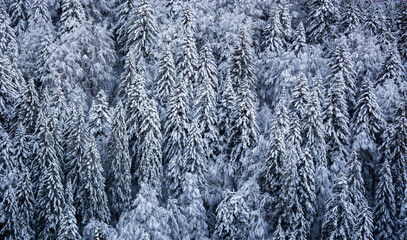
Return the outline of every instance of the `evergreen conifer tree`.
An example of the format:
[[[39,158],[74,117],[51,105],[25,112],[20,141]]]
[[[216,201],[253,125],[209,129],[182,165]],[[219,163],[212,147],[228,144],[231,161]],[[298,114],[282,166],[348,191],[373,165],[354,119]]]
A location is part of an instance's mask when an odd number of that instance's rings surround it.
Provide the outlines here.
[[[170,194],[174,197],[178,196],[180,190],[181,184],[180,174],[182,170],[184,159],[184,150],[187,144],[189,117],[187,89],[185,79],[179,79],[178,83],[174,86],[174,90],[171,95],[165,128],[164,141],[164,149],[165,163],[168,164],[168,176],[170,184],[169,188]]]
[[[143,119],[140,126],[140,134],[141,138],[139,152],[140,160],[139,167],[137,171],[138,181],[140,185],[144,184],[150,186],[153,190],[154,188],[157,193],[161,193],[161,187],[163,171],[162,166],[162,149],[161,144],[162,138],[161,131],[161,127],[157,110],[155,100],[149,100],[147,104],[143,106],[144,111],[143,115]]]
[[[331,78],[331,83],[329,87],[324,112],[324,122],[326,131],[327,149],[328,163],[332,173],[336,174],[340,172],[345,172],[347,156],[348,156],[349,138],[349,120],[348,107],[346,99],[346,84],[342,72],[340,72]]]
[[[95,219],[99,221],[106,222],[110,219],[110,214],[107,202],[107,197],[105,191],[105,179],[103,175],[103,169],[101,163],[101,159],[94,139],[90,137],[90,142],[88,143],[84,159],[80,162],[79,171],[79,182],[76,198],[78,205],[77,209],[79,218],[80,219],[79,224],[86,225],[91,219]]]
[[[325,220],[322,229],[322,233],[323,239],[338,239],[347,240],[352,239],[353,234],[354,220],[354,207],[352,203],[350,198],[350,194],[345,174],[339,173],[333,184],[332,197],[328,200],[327,205],[327,210]]]
[[[266,26],[265,31],[265,42],[263,43],[263,47],[268,51],[273,53],[277,53],[277,54],[281,53],[286,43],[284,37],[284,32],[283,27],[280,20],[280,13],[279,11],[275,11]]]
[[[361,9],[360,8],[360,2],[358,1],[349,1],[347,2],[346,2],[343,10],[344,14],[342,18],[340,23],[342,32],[346,35],[348,35],[353,32],[363,23],[364,19],[364,15]]]
[[[128,51],[125,50],[125,46],[127,41],[128,35],[128,31],[130,20],[129,22],[131,12],[134,11],[134,5],[133,0],[126,0],[121,2],[120,3],[115,10],[116,14],[115,15],[116,20],[115,31],[116,43],[117,41],[119,51],[124,54]]]
[[[108,150],[108,156],[111,160],[111,163],[108,180],[108,188],[111,210],[112,219],[117,221],[121,213],[130,207],[131,195],[131,172],[130,174],[131,162],[128,146],[128,139],[126,131],[125,116],[124,108],[122,103],[120,100],[117,104],[112,120],[111,132],[107,146]]]
[[[88,119],[88,123],[90,134],[95,140],[98,145],[98,149],[100,153],[104,153],[103,148],[104,147],[109,135],[110,123],[111,119],[107,101],[106,96],[103,90],[98,92],[95,100],[93,100],[92,105],[89,111]]]
[[[293,37],[293,42],[292,47],[293,51],[297,54],[300,54],[304,52],[304,49],[306,46],[307,45],[306,34],[304,26],[302,22],[300,22],[296,29],[294,34]]]
[[[172,53],[168,45],[164,50],[158,65],[158,71],[156,76],[155,95],[160,106],[166,110],[167,112],[169,99],[171,95],[172,89],[175,84],[176,76],[175,65]]]
[[[86,162],[86,155],[89,142],[89,132],[85,121],[85,117],[82,108],[80,108],[73,112],[73,118],[67,127],[67,132],[65,138],[66,144],[66,149],[64,149],[65,157],[65,161],[64,172],[66,177],[66,181],[71,181],[73,190],[74,200],[74,207],[77,208],[78,206],[78,188],[81,187],[80,178],[80,170],[81,166]]]
[[[16,214],[17,221],[18,227],[15,229],[18,229],[18,234],[17,239],[24,239],[24,240],[33,238],[34,233],[33,228],[34,220],[33,222],[34,216],[34,196],[32,183],[29,171],[27,167],[23,167],[25,168],[20,172],[19,181],[16,188],[15,192],[16,196],[16,207],[17,205]]]
[[[1,224],[0,232],[0,236],[5,239],[10,240],[15,239],[18,235],[18,230],[20,230],[16,227],[18,226],[17,211],[16,195],[15,190],[14,188],[10,186],[6,191],[2,202],[0,206],[0,212],[1,216],[0,220]]]
[[[348,106],[348,111],[352,114],[355,104],[356,89],[355,84],[356,79],[356,74],[349,50],[349,49],[345,41],[344,41],[338,45],[335,50],[332,54],[331,60],[329,64],[333,73],[329,76],[329,80],[333,81],[333,79],[337,77],[340,72],[345,82],[345,89],[346,99]]]
[[[14,29],[17,35],[21,34],[22,33],[26,30],[27,25],[28,13],[30,6],[31,3],[27,2],[23,0],[16,0],[18,1],[13,1],[10,3],[9,10],[10,15],[11,25]]]
[[[220,88],[220,92],[218,110],[218,116],[219,136],[219,140],[222,154],[226,154],[230,152],[228,148],[232,125],[231,126],[231,121],[234,113],[236,100],[236,96],[229,73],[228,73]]]
[[[229,142],[231,151],[230,155],[230,159],[235,175],[241,170],[240,166],[242,165],[246,151],[254,147],[256,144],[258,133],[258,126],[256,122],[255,104],[256,98],[254,91],[254,87],[255,75],[254,75],[252,54],[250,46],[250,42],[244,29],[241,29],[239,35],[238,40],[235,45],[231,61],[230,72],[233,84],[237,87],[235,111],[231,122],[232,126],[230,138]]]
[[[128,35],[126,44],[127,52],[131,48],[145,60],[148,62],[154,61],[154,50],[158,33],[158,29],[157,22],[154,11],[152,7],[148,1],[142,0],[138,5],[136,9],[130,12],[129,19],[129,24],[127,32]],[[138,55],[136,59],[139,59]]]
[[[36,206],[38,221],[37,219],[38,239],[56,239],[60,226],[60,218],[63,213],[63,207],[65,204],[63,192],[63,187],[60,174],[61,172],[60,163],[56,153],[55,144],[56,139],[54,138],[54,134],[50,131],[49,124],[52,119],[44,119],[42,125],[43,126],[40,130],[39,135],[40,140],[39,147],[40,151],[38,155],[38,158],[41,162],[42,169],[40,177],[36,202]]]
[[[393,115],[399,105],[399,100],[405,90],[405,75],[404,77],[405,70],[401,62],[399,54],[396,48],[393,47],[390,51],[382,65],[381,70],[378,76],[375,87],[377,98],[378,103],[382,110],[384,117],[387,122],[392,122]]]
[[[384,162],[381,164],[379,172],[379,181],[376,190],[376,201],[374,211],[374,239],[385,240],[383,239],[394,240],[398,239],[396,234],[397,230],[396,213],[395,196],[394,187],[392,179],[391,169],[388,160],[384,158]]]
[[[286,136],[288,132],[288,114],[286,106],[286,95],[284,90],[281,95],[278,103],[275,110],[275,115],[272,121],[271,130],[270,148],[269,148],[267,157],[266,162],[266,178],[265,176],[270,193],[273,197],[273,199],[277,200],[282,190],[283,179],[284,163],[286,148]],[[272,204],[277,204],[277,201]]]
[[[65,207],[64,207],[59,230],[57,240],[76,240],[81,239],[75,215],[76,215],[76,211],[73,205],[74,203],[72,191],[72,186],[70,181],[68,181],[65,188]]]
[[[308,28],[307,32],[311,40],[316,43],[320,43],[324,42],[327,38],[329,39],[333,31],[335,24],[338,19],[339,11],[335,1],[325,0],[314,0],[310,3],[309,7],[311,10],[310,15],[308,21]]]
[[[199,71],[199,93],[197,97],[198,98],[196,106],[196,117],[202,129],[202,137],[204,141],[204,151],[208,160],[209,161],[214,162],[217,152],[219,142],[218,141],[218,134],[216,113],[217,107],[217,89],[218,85],[217,72],[215,62],[210,45],[207,43],[203,48],[201,54],[201,65]]]
[[[366,201],[363,205],[362,209],[355,217],[355,223],[353,239],[358,240],[373,240],[373,226],[372,213]]]

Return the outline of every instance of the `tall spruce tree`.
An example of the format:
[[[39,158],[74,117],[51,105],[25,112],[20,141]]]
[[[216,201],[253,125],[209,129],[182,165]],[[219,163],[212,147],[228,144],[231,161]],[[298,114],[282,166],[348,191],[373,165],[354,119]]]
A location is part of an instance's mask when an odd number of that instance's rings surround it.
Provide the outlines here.
[[[284,162],[282,168],[282,182],[281,191],[279,191],[275,215],[281,217],[281,225],[284,231],[288,234],[294,234],[294,237],[301,239],[306,239],[309,233],[310,222],[305,219],[304,211],[308,211],[302,206],[300,195],[306,196],[301,193],[302,186],[301,188],[300,184],[299,167],[301,159],[304,156],[301,148],[301,137],[299,120],[298,115],[294,114],[291,116],[288,134],[286,140],[286,149],[283,156]]]
[[[254,92],[254,87],[255,77],[254,73],[252,53],[250,45],[250,41],[245,30],[241,29],[239,33],[238,40],[236,41],[229,68],[231,76],[232,82],[236,87],[236,102],[234,114],[231,122],[232,126],[230,138],[229,142],[231,151],[230,156],[230,160],[235,174],[242,170],[240,167],[243,163],[246,151],[254,147],[256,144],[258,133],[258,126],[256,122],[256,113],[255,108],[256,96]]]
[[[79,177],[77,194],[75,197],[78,204],[77,212],[79,217],[79,225],[85,226],[91,219],[107,223],[110,218],[110,214],[107,202],[107,197],[105,191],[105,179],[103,175],[103,169],[101,163],[101,159],[94,139],[91,137],[86,149],[85,157],[80,164],[79,169]]]
[[[19,229],[17,228],[18,224],[17,213],[16,215],[17,210],[16,207],[17,207],[15,190],[13,187],[9,186],[5,192],[3,199],[0,206],[0,212],[1,216],[0,221],[1,222],[0,235],[3,238],[8,240],[15,239],[18,235],[18,231]]]
[[[179,79],[175,86],[171,95],[165,128],[164,139],[164,154],[165,158],[164,160],[165,164],[168,164],[168,177],[170,185],[169,188],[170,195],[174,197],[178,196],[180,192],[181,182],[180,178],[184,160],[184,150],[187,144],[188,130],[188,125],[190,121],[187,89],[185,79]]]
[[[338,45],[333,53],[329,65],[332,71],[331,75],[329,76],[329,80],[333,81],[340,73],[344,79],[345,85],[345,91],[346,99],[348,106],[348,111],[352,114],[355,104],[356,89],[355,84],[356,78],[356,74],[349,50],[349,49],[345,41],[344,41]]]
[[[57,140],[49,127],[51,120],[45,117],[42,120],[39,136],[40,141],[39,146],[40,151],[37,157],[41,163],[41,171],[36,202],[38,238],[41,239],[56,239],[60,226],[60,218],[63,214],[63,207],[65,204],[63,192],[64,191],[60,174],[61,172],[60,162],[56,154],[55,143]]]
[[[143,108],[148,100],[145,85],[146,85],[145,78],[141,75],[136,73],[134,79],[131,83],[128,89],[127,94],[128,98],[126,107],[127,117],[126,121],[128,136],[129,134],[129,140],[130,156],[132,160],[132,165],[131,163],[133,179],[135,176],[137,168],[138,170],[140,159],[139,148],[142,137],[140,133],[141,122],[143,121],[143,114],[144,110]]]
[[[73,190],[74,200],[74,205],[76,209],[78,206],[78,190],[81,186],[80,179],[80,169],[82,165],[86,162],[86,155],[89,142],[89,132],[85,121],[85,117],[82,108],[78,108],[80,109],[73,111],[73,116],[72,120],[67,127],[67,131],[65,137],[65,144],[66,148],[64,149],[65,157],[65,161],[64,172],[66,177],[66,181],[71,181]]]
[[[326,132],[328,164],[333,174],[341,172],[346,172],[346,162],[348,155],[350,129],[349,131],[349,120],[348,107],[346,99],[346,84],[342,72],[340,72],[332,77],[327,96],[324,112],[324,121]]]
[[[219,137],[219,143],[221,148],[220,152],[223,154],[228,154],[230,151],[228,147],[228,143],[230,138],[231,130],[232,126],[231,123],[235,108],[236,94],[233,88],[232,82],[229,73],[228,73],[222,83],[220,87],[220,92],[218,108],[218,115]]]
[[[216,64],[212,52],[211,47],[208,42],[204,46],[201,52],[201,65],[199,71],[199,78],[198,76],[199,87],[196,106],[196,117],[202,129],[202,136],[204,143],[204,151],[209,162],[215,162],[215,158],[218,150],[218,133],[216,113],[217,107],[217,92],[218,84]]]
[[[306,34],[303,22],[300,22],[297,27],[293,36],[293,40],[292,47],[293,51],[297,54],[299,54],[303,53],[305,48],[307,45]]]
[[[345,2],[345,5],[343,9],[344,13],[341,20],[340,25],[341,31],[346,35],[348,35],[352,33],[357,30],[360,25],[364,22],[364,13],[363,13],[360,5],[360,1],[347,1],[349,2]]]
[[[391,170],[389,163],[386,158],[381,165],[379,171],[379,181],[376,190],[375,200],[376,199],[374,211],[374,239],[383,240],[385,239],[390,240],[397,240],[397,230],[396,211],[394,186],[393,184]]]
[[[273,53],[277,53],[277,54],[281,53],[286,43],[284,36],[284,32],[283,27],[281,23],[280,16],[280,12],[276,10],[272,15],[272,16],[268,22],[265,29],[265,41],[263,42],[263,46],[266,51]]]
[[[274,200],[273,204],[274,206],[278,203],[277,201],[281,193],[284,179],[283,176],[286,149],[286,138],[288,131],[288,120],[288,114],[286,106],[286,94],[284,90],[281,95],[278,103],[275,110],[275,114],[273,118],[271,128],[270,147],[267,154],[266,165],[266,175],[265,177],[269,191]]]
[[[119,3],[115,10],[116,25],[115,23],[114,29],[117,45],[118,43],[118,48],[120,52],[125,54],[127,52],[125,48],[128,36],[128,33],[130,14],[134,9],[135,8],[133,0],[126,0]]]
[[[351,201],[346,178],[346,175],[342,173],[339,173],[334,181],[333,186],[332,197],[328,200],[327,205],[327,210],[322,232],[323,239],[335,239],[348,240],[352,239],[353,234],[354,220],[354,207]]]
[[[59,231],[57,240],[74,240],[81,239],[75,215],[76,215],[76,210],[73,205],[74,203],[72,191],[72,186],[70,181],[68,181],[65,188],[65,205],[61,219]]]
[[[37,91],[34,82],[31,78],[28,82],[27,86],[22,88],[22,91],[14,106],[14,110],[13,111],[15,116],[13,116],[16,122],[21,123],[26,129],[28,134],[34,133],[36,121],[40,103]]]
[[[108,190],[110,202],[112,220],[117,221],[121,213],[130,207],[131,195],[131,175],[130,171],[131,167],[131,161],[129,153],[127,131],[126,133],[125,112],[123,104],[120,100],[117,104],[112,120],[111,133],[109,138],[107,147],[108,149],[108,155],[111,160],[111,163],[108,180]]]
[[[360,213],[363,209],[366,204],[367,204],[367,200],[365,194],[365,190],[364,181],[362,175],[362,173],[361,164],[356,151],[354,149],[350,155],[349,163],[348,182],[349,189],[350,195],[350,199],[352,203],[354,206],[354,216],[356,217],[358,213]]]
[[[34,196],[32,183],[30,173],[27,167],[24,167],[22,171],[20,172],[19,181],[16,187],[15,193],[16,195],[16,204],[17,208],[16,211],[16,215],[18,227],[17,226],[18,234],[17,239],[31,239],[35,234],[33,226],[34,224]]]
[[[358,240],[373,240],[373,224],[372,213],[369,206],[368,205],[366,201],[363,205],[362,209],[355,217],[355,222],[353,239]]]
[[[126,49],[128,52],[130,48],[134,48],[134,51],[138,54],[137,59],[141,57],[148,62],[154,61],[154,50],[157,43],[156,41],[159,29],[158,30],[157,20],[153,9],[149,2],[145,0],[141,0],[137,7],[137,8],[130,12],[129,19],[129,25],[127,31],[127,35]]]
[[[394,46],[388,54],[382,65],[381,70],[378,76],[375,87],[377,98],[378,103],[381,108],[386,121],[388,122],[392,122],[394,111],[395,113],[398,105],[399,107],[400,98],[405,91],[405,69],[401,63],[400,56],[396,48]]]
[[[172,53],[168,45],[163,52],[158,65],[158,71],[156,76],[155,91],[155,95],[157,99],[158,104],[167,111],[168,109],[168,105],[169,99],[171,95],[172,89],[174,87],[176,78],[175,65]]]
[[[103,90],[100,90],[97,95],[95,100],[93,100],[92,105],[89,111],[88,118],[88,123],[90,134],[95,140],[98,146],[98,149],[101,154],[104,153],[103,150],[109,135],[110,124],[111,118],[106,97],[106,96]]]
[[[139,168],[137,170],[138,181],[140,185],[148,185],[158,193],[161,194],[161,188],[163,171],[162,162],[162,148],[161,144],[162,138],[161,131],[161,127],[157,110],[156,104],[154,100],[149,100],[143,107],[144,114],[140,127],[140,135],[142,139],[140,142],[139,154],[140,158]]]
[[[18,1],[13,1],[10,3],[9,10],[11,25],[14,29],[17,35],[19,35],[25,31],[27,26],[28,13],[30,9],[30,2],[27,2],[23,0],[16,0]]]
[[[198,53],[196,45],[195,31],[191,30],[185,33],[182,38],[181,54],[177,57],[177,66],[178,78],[182,78],[184,82],[185,81],[188,88],[189,98],[189,104],[192,104],[191,100],[195,99],[196,93],[198,86],[198,78],[199,60]]]
[[[310,38],[314,43],[320,43],[324,42],[331,37],[332,32],[333,34],[335,24],[338,20],[339,10],[336,1],[324,0],[314,0],[310,2],[309,9],[311,9],[310,15],[308,21],[308,29],[307,31]]]
[[[310,155],[315,166],[315,193],[316,197],[315,206],[315,210],[316,214],[314,218],[313,228],[312,232],[316,232],[316,236],[320,238],[322,224],[322,220],[325,214],[325,202],[330,198],[331,190],[331,184],[327,162],[326,153],[325,130],[322,119],[321,104],[319,93],[320,82],[315,81],[307,110],[303,128],[304,136],[304,146],[310,151]]]

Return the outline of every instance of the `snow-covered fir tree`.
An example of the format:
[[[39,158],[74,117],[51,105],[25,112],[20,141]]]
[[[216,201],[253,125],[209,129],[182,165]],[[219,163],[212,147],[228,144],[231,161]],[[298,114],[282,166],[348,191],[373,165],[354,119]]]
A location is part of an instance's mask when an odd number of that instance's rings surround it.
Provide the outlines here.
[[[16,212],[17,225],[16,229],[18,230],[18,236],[15,238],[22,239],[31,239],[35,234],[33,226],[34,226],[34,196],[32,183],[30,173],[27,167],[24,167],[20,174],[18,183],[16,187],[15,193],[16,197],[16,203],[15,203],[17,207]]]
[[[140,160],[137,171],[138,181],[140,185],[144,184],[149,186],[153,189],[160,194],[161,192],[161,188],[163,172],[162,161],[162,150],[161,141],[162,143],[161,127],[157,110],[156,104],[154,100],[149,100],[146,105],[143,106],[144,115],[140,127],[140,138],[141,136],[139,151],[139,158]]]
[[[273,198],[273,205],[277,204],[278,199],[282,190],[283,182],[284,181],[283,176],[284,167],[286,150],[286,138],[288,131],[289,123],[288,114],[286,106],[286,95],[285,90],[280,97],[279,103],[277,105],[275,111],[275,115],[272,121],[270,142],[270,146],[269,150],[267,154],[266,165],[266,174],[265,178],[267,182],[267,185]]]
[[[369,173],[364,175],[364,179],[366,182],[366,186],[370,186],[370,190],[374,188],[372,186],[374,183],[371,176],[375,174],[374,164],[377,159],[377,153],[381,138],[380,134],[384,128],[384,120],[381,111],[381,109],[377,103],[373,85],[368,75],[363,80],[359,96],[353,117],[353,148],[355,148],[362,164],[363,171]]]
[[[139,239],[156,239],[172,239],[170,235],[170,229],[168,225],[169,217],[166,209],[161,206],[158,200],[155,190],[144,184],[142,184],[135,200],[132,205],[133,206],[132,210],[122,214],[118,223],[118,229],[120,229],[117,239],[123,240],[128,239],[134,240]],[[181,224],[188,224],[185,222]]]
[[[344,13],[341,20],[340,19],[341,31],[346,35],[348,35],[353,32],[356,31],[359,26],[363,23],[364,19],[364,13],[363,13],[360,5],[360,1],[356,0],[354,1],[350,1],[346,2],[344,7],[343,8],[343,13]]]
[[[4,195],[3,200],[1,203],[0,208],[1,217],[0,221],[1,223],[0,236],[5,239],[15,239],[17,238],[19,229],[17,228],[18,224],[17,213],[16,215],[17,210],[16,195],[15,190],[12,186],[8,187]]]
[[[332,77],[331,80],[327,95],[324,112],[324,123],[326,131],[328,165],[334,175],[340,172],[346,172],[346,163],[348,155],[350,129],[349,128],[349,118],[346,89],[346,85],[342,71]]]
[[[68,181],[66,185],[64,190],[65,192],[64,197],[65,195],[65,205],[63,209],[63,213],[61,219],[57,240],[65,240],[70,239],[72,240],[81,239],[77,222],[75,215],[76,215],[76,210],[73,205],[74,203],[72,190],[72,186],[70,181]]]
[[[65,204],[64,191],[60,174],[61,172],[60,162],[57,156],[55,145],[56,140],[49,126],[51,119],[47,119],[45,118],[41,124],[42,126],[39,133],[40,137],[39,147],[40,151],[37,156],[41,164],[42,169],[39,181],[38,191],[36,201],[36,229],[38,229],[37,235],[39,239],[56,239],[60,226],[60,218],[63,214],[63,209]]]
[[[279,54],[283,50],[284,46],[286,43],[284,37],[284,32],[283,27],[280,20],[280,13],[279,11],[275,11],[275,12],[271,14],[272,16],[268,22],[264,31],[265,31],[265,41],[263,42],[263,46],[266,51]]]
[[[255,110],[256,96],[254,92],[254,86],[255,78],[253,66],[252,51],[250,45],[250,41],[245,30],[241,29],[235,45],[229,69],[233,85],[236,87],[236,102],[234,114],[233,113],[231,124],[232,125],[230,138],[229,142],[231,151],[229,160],[232,165],[234,175],[241,171],[240,167],[243,163],[246,152],[247,151],[256,145],[258,134],[258,126],[256,120],[256,112]]]
[[[312,206],[302,206],[302,197],[307,198],[302,190],[304,190],[301,184],[307,184],[309,183],[300,182],[300,164],[304,155],[301,148],[301,140],[300,125],[298,115],[293,114],[290,119],[288,136],[285,140],[286,149],[283,155],[284,162],[282,168],[282,185],[277,198],[277,205],[275,211],[276,216],[280,217],[281,221],[281,226],[288,236],[294,233],[294,237],[300,239],[307,239],[310,231],[311,217],[313,213],[309,212],[307,208]]]
[[[367,204],[367,200],[365,194],[365,188],[361,170],[361,164],[356,151],[354,150],[353,150],[349,158],[348,184],[350,195],[350,199],[352,204],[353,204],[355,212],[354,213],[355,218],[357,216],[356,215],[362,211],[364,206]]]
[[[373,240],[373,220],[372,213],[366,201],[362,207],[362,209],[355,217],[355,223],[354,230],[353,239],[358,240]]]
[[[98,146],[99,153],[104,153],[103,149],[109,136],[111,118],[105,93],[102,89],[98,93],[95,100],[92,103],[92,105],[89,111],[87,123],[88,123],[90,134],[95,140]]]
[[[149,1],[143,0],[138,3],[138,4],[130,14],[128,19],[129,23],[128,23],[126,48],[127,52],[132,47],[137,54],[138,55],[136,58],[138,61],[141,57],[148,62],[154,61],[154,49],[156,45],[157,37],[159,29],[158,28],[155,13]]]
[[[33,133],[35,129],[36,120],[39,109],[40,103],[37,91],[35,87],[34,80],[30,79],[27,85],[21,88],[22,92],[20,93],[18,98],[15,103],[13,111],[15,123],[21,123],[26,129],[29,134]]]
[[[345,90],[344,88],[345,93],[346,101],[348,105],[348,110],[351,114],[355,105],[355,90],[356,92],[355,81],[356,73],[354,69],[353,61],[352,61],[348,46],[345,42],[341,42],[336,48],[332,55],[329,65],[331,67],[332,73],[329,77],[330,81],[334,81],[333,79],[338,77],[339,73],[343,77],[345,85]]]
[[[175,84],[176,76],[176,72],[175,65],[172,53],[168,45],[166,46],[158,63],[158,71],[156,75],[155,92],[156,99],[160,107],[164,109],[165,113],[168,109],[168,105],[169,99],[171,95],[172,89]],[[161,116],[162,119],[166,116]]]
[[[131,175],[130,171],[131,167],[131,161],[129,153],[128,139],[127,135],[125,119],[125,112],[123,104],[120,100],[117,104],[112,120],[111,131],[107,146],[108,150],[108,157],[111,162],[109,169],[107,181],[111,212],[112,219],[116,222],[119,218],[121,213],[130,207],[131,195]]]
[[[20,62],[19,66],[23,74],[27,78],[36,77],[37,67],[43,68],[42,64],[39,66],[37,66],[36,61],[39,57],[41,53],[40,49],[43,43],[42,38],[45,36],[54,34],[54,28],[51,17],[47,2],[39,0],[33,0],[31,6],[29,13],[27,17],[27,27],[26,31],[22,32],[19,37],[20,41],[20,53],[19,58]]]
[[[384,158],[384,160],[380,167],[379,174],[379,181],[377,185],[375,197],[376,201],[374,209],[374,239],[387,239],[394,240],[398,239],[397,234],[396,236],[397,230],[396,208],[395,199],[395,192],[393,183],[392,178],[391,169],[388,160]]]
[[[352,239],[353,234],[354,220],[354,207],[352,201],[351,203],[350,194],[347,182],[346,175],[341,172],[337,176],[333,183],[332,192],[332,197],[328,200],[327,205],[327,210],[322,228],[322,235],[323,239],[340,239],[345,240]]]
[[[201,63],[198,77],[199,87],[198,91],[199,93],[197,97],[195,114],[202,130],[202,136],[204,143],[204,151],[209,162],[215,162],[218,149],[218,135],[217,120],[216,116],[217,112],[217,97],[218,81],[215,60],[212,53],[211,47],[207,42],[201,51]]]
[[[139,162],[140,161],[139,150],[140,144],[142,137],[140,134],[141,123],[143,120],[144,116],[143,114],[144,110],[143,108],[148,100],[146,89],[145,87],[146,83],[146,79],[140,74],[136,73],[132,82],[131,82],[127,91],[127,97],[126,114],[127,120],[126,118],[127,131],[129,138],[129,142],[130,156],[132,160],[132,165],[131,163],[133,179],[136,177],[135,173],[138,168]]]
[[[327,41],[331,38],[331,34],[333,34],[335,24],[338,20],[339,10],[336,1],[322,0],[313,0],[309,5],[310,11],[311,9],[310,15],[308,21],[308,27],[307,31],[310,38],[313,42],[317,43],[321,43]]]
[[[180,173],[182,169],[184,160],[184,150],[187,144],[188,130],[190,119],[189,112],[187,88],[185,80],[186,79],[180,78],[174,88],[170,98],[167,120],[165,124],[164,143],[164,163],[168,165],[168,169],[167,176],[169,180],[169,188],[168,190],[172,196],[179,196],[181,184]]]
[[[236,94],[233,88],[232,82],[229,73],[228,73],[222,83],[220,87],[220,92],[218,108],[217,114],[218,116],[217,123],[218,121],[219,135],[219,142],[221,150],[219,151],[223,154],[226,154],[230,152],[229,147],[228,149],[232,125],[231,124],[231,120],[234,113],[235,108]]]
[[[86,155],[89,143],[89,131],[85,121],[84,113],[82,108],[77,109],[79,110],[74,109],[72,119],[72,121],[68,122],[67,130],[64,137],[65,145],[64,154],[65,152],[64,162],[65,166],[63,167],[66,181],[71,181],[73,190],[74,200],[74,205],[76,209],[78,206],[78,200],[77,195],[79,187],[81,187],[80,182],[80,169],[86,162]],[[71,106],[74,108],[76,106]]]
[[[178,78],[182,78],[186,83],[188,91],[189,100],[189,104],[192,104],[191,99],[192,101],[195,97],[198,86],[198,80],[199,58],[198,51],[196,45],[196,40],[194,28],[190,30],[185,32],[182,38],[181,52],[178,57],[176,61],[177,68]]]
[[[305,29],[303,23],[304,22],[300,22],[295,30],[295,32],[293,36],[293,40],[292,47],[293,51],[298,54],[303,53],[306,46],[307,46],[307,42]]]
[[[110,214],[107,202],[107,196],[105,192],[105,179],[103,175],[103,169],[101,163],[101,159],[94,139],[90,138],[85,155],[85,159],[82,159],[79,169],[79,186],[76,197],[78,204],[77,211],[80,218],[79,225],[83,224],[86,225],[92,218],[106,223],[110,218]]]
[[[134,11],[135,5],[135,3],[131,0],[126,0],[121,2],[117,6],[114,11],[115,13],[116,23],[114,27],[115,32],[115,36],[119,51],[124,54],[127,52],[125,47],[128,37],[129,22],[130,17],[130,13]]]
[[[200,179],[199,173],[196,173],[188,171],[185,175],[185,179],[182,186],[183,192],[180,197],[180,203],[184,206],[183,211],[187,221],[187,227],[188,235],[184,237],[191,239],[209,239],[208,236],[207,217],[202,196],[200,189],[202,184]]]
[[[393,118],[393,115],[399,105],[400,98],[405,91],[405,70],[401,62],[399,54],[397,48],[393,47],[389,52],[383,63],[375,85],[375,88],[377,96],[377,100],[386,121],[391,122]]]

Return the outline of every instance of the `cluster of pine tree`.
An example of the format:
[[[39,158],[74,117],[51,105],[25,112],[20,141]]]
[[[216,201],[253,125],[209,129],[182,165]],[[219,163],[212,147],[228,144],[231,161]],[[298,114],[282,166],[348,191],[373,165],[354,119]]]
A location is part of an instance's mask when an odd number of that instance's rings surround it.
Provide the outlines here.
[[[234,0],[119,0],[0,0],[0,239],[77,240],[181,239],[370,240],[407,240],[407,64],[407,1],[337,0]]]

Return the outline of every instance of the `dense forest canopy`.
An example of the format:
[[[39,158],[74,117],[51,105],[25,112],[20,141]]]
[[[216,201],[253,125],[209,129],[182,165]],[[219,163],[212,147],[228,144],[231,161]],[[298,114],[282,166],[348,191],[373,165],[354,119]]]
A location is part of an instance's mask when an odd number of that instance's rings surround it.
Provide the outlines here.
[[[368,240],[407,240],[407,2],[403,0],[374,1],[370,0],[204,0],[0,0],[0,239],[78,240],[183,239]]]

